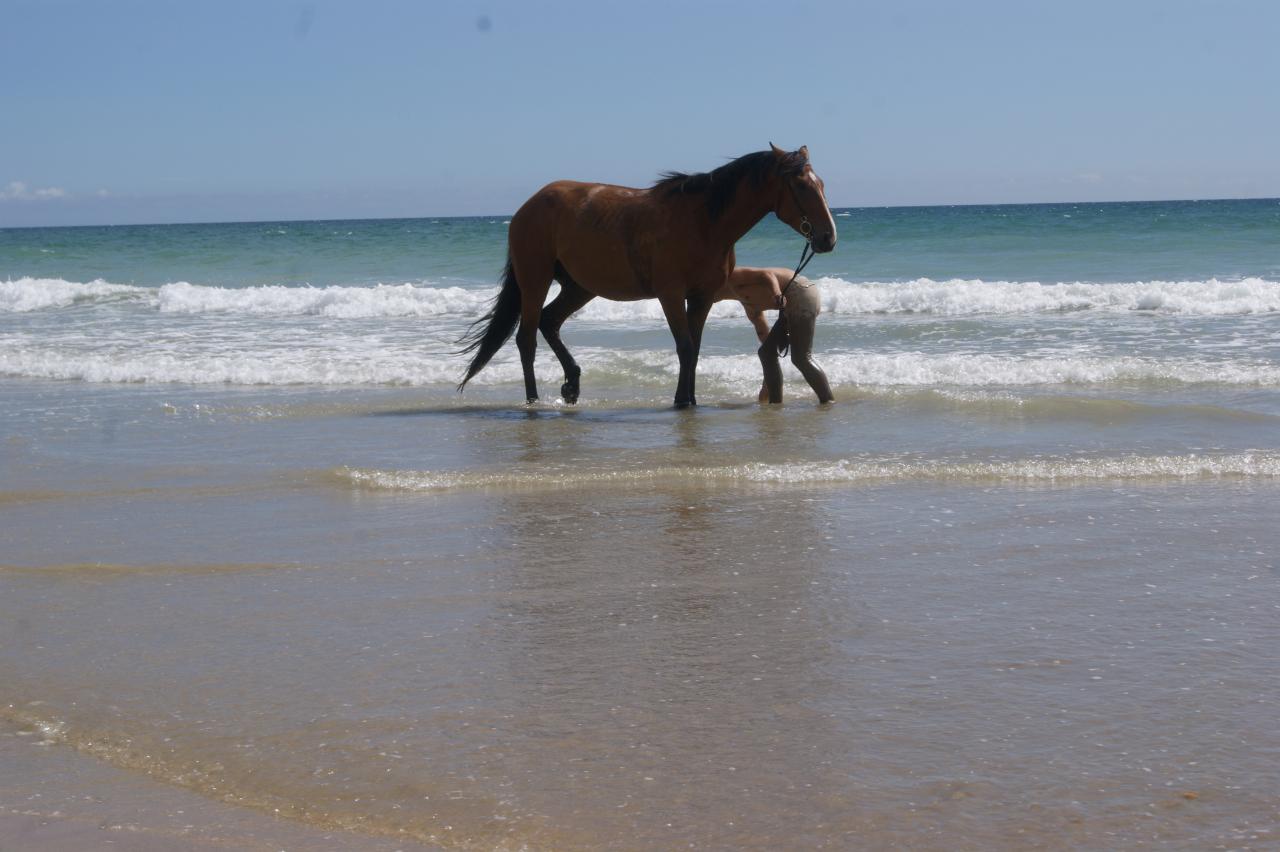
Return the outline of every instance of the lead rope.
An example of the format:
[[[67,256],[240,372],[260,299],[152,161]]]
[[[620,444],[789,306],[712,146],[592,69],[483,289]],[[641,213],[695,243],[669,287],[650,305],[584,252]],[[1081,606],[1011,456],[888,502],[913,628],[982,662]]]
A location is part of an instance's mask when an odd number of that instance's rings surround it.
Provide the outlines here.
[[[816,253],[812,247],[812,226],[807,217],[802,216],[801,227],[801,233],[805,240],[800,261],[787,284],[782,288],[781,293],[784,301],[787,292]],[[789,334],[786,327],[785,307],[780,307],[778,317],[769,334],[769,340],[774,340],[779,355],[786,355],[789,348]]]
[[[793,284],[800,274],[816,254],[812,247],[811,237],[806,235],[801,257],[800,261],[787,284],[782,289],[782,294],[785,298],[788,288]],[[808,224],[807,218],[803,224]]]

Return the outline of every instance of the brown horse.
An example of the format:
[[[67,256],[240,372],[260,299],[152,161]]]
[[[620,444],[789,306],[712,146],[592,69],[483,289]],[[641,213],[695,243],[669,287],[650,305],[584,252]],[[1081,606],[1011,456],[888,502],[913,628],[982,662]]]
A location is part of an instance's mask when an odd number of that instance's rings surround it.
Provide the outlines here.
[[[622,301],[658,298],[675,342],[680,367],[674,405],[695,405],[695,374],[703,327],[713,301],[735,266],[734,244],[770,211],[808,240],[816,252],[830,252],[836,244],[836,227],[825,198],[823,183],[810,166],[806,147],[788,153],[771,144],[771,150],[744,155],[708,173],[668,173],[649,189],[567,181],[549,183],[525,202],[512,218],[509,230],[509,251],[501,289],[490,310],[475,323],[464,338],[462,354],[474,353],[459,390],[486,365],[520,324],[516,336],[529,404],[539,398],[533,368],[537,334],[540,329],[565,371],[562,395],[568,403],[578,399],[580,369],[558,336],[563,321],[595,296]],[[552,279],[562,286],[559,295],[543,309]]]

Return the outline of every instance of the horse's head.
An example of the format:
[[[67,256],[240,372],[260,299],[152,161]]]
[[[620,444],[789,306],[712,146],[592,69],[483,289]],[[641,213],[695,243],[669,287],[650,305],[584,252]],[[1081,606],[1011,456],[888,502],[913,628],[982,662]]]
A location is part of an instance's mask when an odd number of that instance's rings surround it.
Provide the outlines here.
[[[814,250],[819,253],[830,252],[835,246],[837,239],[836,227],[825,197],[823,182],[809,163],[807,145],[794,152],[787,152],[770,143],[778,167],[779,191],[774,210],[779,219],[810,241]]]

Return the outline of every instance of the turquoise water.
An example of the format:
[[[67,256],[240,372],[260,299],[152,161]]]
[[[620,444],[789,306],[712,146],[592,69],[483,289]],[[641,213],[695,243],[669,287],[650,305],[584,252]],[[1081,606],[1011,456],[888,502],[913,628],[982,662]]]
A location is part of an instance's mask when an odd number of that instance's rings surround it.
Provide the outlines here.
[[[1280,278],[1280,199],[1246,200],[842,209],[835,211],[842,241],[835,253],[815,259],[810,268],[814,276],[832,276],[854,282],[954,278],[1049,282]],[[158,286],[175,280],[233,288],[273,284],[352,285],[430,281],[494,282],[505,256],[505,216],[459,218],[15,229],[0,230],[0,278],[34,277]],[[739,262],[748,265],[793,265],[801,244],[792,232],[771,216],[739,243]]]
[[[841,239],[835,252],[816,258],[807,273],[819,283],[824,312],[818,334],[819,355],[834,384],[863,389],[1021,388],[1019,392],[1071,387],[1080,392],[1203,390],[1212,383],[1239,390],[1280,385],[1280,344],[1274,320],[1280,301],[1280,201],[1227,201],[837,210]],[[457,340],[488,307],[505,254],[506,218],[472,218],[27,229],[0,231],[0,376],[107,383],[419,387],[450,391],[460,376]],[[621,303],[596,300],[569,322],[564,337],[586,371],[585,387],[610,385],[613,399],[650,399],[669,384],[674,362],[670,337],[656,301]],[[759,377],[754,336],[735,304],[720,303],[708,326],[699,374],[716,399],[739,399]],[[792,266],[802,244],[790,230],[770,217],[738,244],[743,265]],[[478,385],[514,386],[520,374],[512,346],[475,379]],[[559,387],[558,368],[543,346],[538,360],[540,381]],[[1274,398],[1264,393],[1262,407],[1271,412]]]

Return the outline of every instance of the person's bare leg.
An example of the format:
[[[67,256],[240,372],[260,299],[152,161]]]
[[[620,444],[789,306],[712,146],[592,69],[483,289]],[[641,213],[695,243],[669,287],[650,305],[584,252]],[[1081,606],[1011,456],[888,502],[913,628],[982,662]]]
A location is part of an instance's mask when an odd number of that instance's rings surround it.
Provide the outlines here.
[[[820,403],[831,403],[834,399],[826,374],[812,359],[812,349],[815,330],[816,316],[798,322],[790,320],[791,361],[802,374],[817,396]]]
[[[787,336],[787,324],[778,322],[757,351],[762,365],[764,377],[764,388],[762,388],[760,400],[775,404],[782,402],[782,373],[778,353],[779,341]]]

